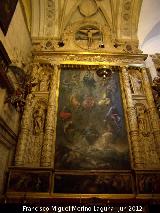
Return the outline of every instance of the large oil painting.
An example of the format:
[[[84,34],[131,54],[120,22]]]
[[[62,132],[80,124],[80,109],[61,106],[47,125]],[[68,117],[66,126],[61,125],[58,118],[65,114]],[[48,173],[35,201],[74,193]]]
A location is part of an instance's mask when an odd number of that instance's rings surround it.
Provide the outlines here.
[[[0,0],[0,26],[4,34],[6,35],[7,31],[13,15],[17,4],[18,0]]]
[[[119,72],[114,72],[110,78],[104,81],[102,78],[98,77],[95,71],[82,70],[74,69],[68,70],[62,69],[60,83],[57,121],[56,136],[56,144],[55,167],[56,170],[109,170],[130,169],[129,148],[124,113],[121,95],[119,76]]]

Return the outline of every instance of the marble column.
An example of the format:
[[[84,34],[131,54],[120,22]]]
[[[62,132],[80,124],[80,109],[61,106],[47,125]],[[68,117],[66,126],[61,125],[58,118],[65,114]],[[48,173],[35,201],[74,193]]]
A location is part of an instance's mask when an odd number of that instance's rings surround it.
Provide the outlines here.
[[[143,68],[142,69],[143,82],[145,91],[148,104],[148,109],[150,120],[152,126],[152,130],[155,140],[157,152],[159,156],[160,159],[160,133],[159,118],[156,107],[155,105],[153,96],[152,91],[151,84],[150,84],[146,69],[145,67]]]
[[[136,111],[134,107],[133,98],[132,100],[132,95],[130,87],[129,78],[128,72],[126,67],[123,67],[122,70],[122,78],[124,89],[126,99],[127,109],[127,113],[129,128],[129,134],[131,142],[132,157],[133,165],[131,165],[135,168],[142,168],[143,166],[143,162],[141,156],[141,151],[140,146],[138,142],[139,136],[137,120]]]
[[[57,113],[58,102],[59,86],[60,71],[58,65],[54,65],[54,71],[52,75],[51,83],[50,84],[51,86],[49,96],[47,113],[46,117],[45,132],[43,144],[42,148],[41,161],[41,167],[53,167],[54,163],[55,147],[56,131]]]
[[[15,166],[24,166],[24,162],[27,143],[28,141],[28,137],[30,129],[30,122],[28,118],[30,117],[31,109],[31,104],[32,94],[30,94],[27,98],[21,122],[21,127],[19,136],[18,141],[18,143],[16,149],[15,162]]]

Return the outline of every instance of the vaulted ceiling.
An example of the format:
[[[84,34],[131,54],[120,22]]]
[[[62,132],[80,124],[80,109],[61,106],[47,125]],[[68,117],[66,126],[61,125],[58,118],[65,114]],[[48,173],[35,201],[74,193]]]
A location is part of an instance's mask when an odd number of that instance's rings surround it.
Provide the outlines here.
[[[141,6],[142,0],[79,0],[36,0],[32,1],[28,0],[21,0],[23,1],[26,12],[29,29],[31,29],[31,35],[33,38],[60,37],[62,36],[65,29],[70,25],[79,25],[82,23],[88,22],[96,23],[102,27],[106,25],[108,29],[114,38],[123,39],[137,39],[137,31],[139,15]],[[29,7],[31,7],[31,12],[30,14]]]
[[[153,37],[159,40],[160,30],[159,24],[160,20],[159,15],[160,4],[160,0],[92,0],[25,0],[21,0],[23,3],[26,15],[26,18],[29,30],[30,30],[32,39],[46,39],[50,38],[57,39],[61,39],[64,35],[66,33],[66,29],[75,30],[82,25],[91,23],[90,24],[98,26],[100,29],[104,29],[111,36],[112,40],[125,40],[140,41],[140,48],[145,51],[150,51],[150,45],[149,40],[152,41],[152,45],[157,48],[159,45],[153,43]]]

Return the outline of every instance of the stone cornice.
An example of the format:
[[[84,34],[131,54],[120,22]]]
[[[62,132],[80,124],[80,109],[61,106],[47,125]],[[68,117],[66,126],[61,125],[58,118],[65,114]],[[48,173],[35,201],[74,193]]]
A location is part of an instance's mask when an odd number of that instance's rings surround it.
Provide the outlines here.
[[[81,52],[75,51],[77,52],[57,51],[34,51],[33,54],[35,63],[36,62],[49,63],[54,64],[58,63],[59,64],[79,64],[96,65],[103,64],[116,65],[123,66],[132,64],[136,64],[140,66],[142,66],[147,57],[147,54],[133,54],[123,53],[97,52]]]

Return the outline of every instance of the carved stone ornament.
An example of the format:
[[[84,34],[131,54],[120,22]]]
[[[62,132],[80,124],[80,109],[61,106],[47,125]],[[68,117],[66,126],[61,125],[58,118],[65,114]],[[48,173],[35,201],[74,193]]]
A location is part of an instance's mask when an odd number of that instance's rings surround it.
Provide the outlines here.
[[[142,104],[137,104],[135,105],[137,116],[138,127],[140,134],[141,134],[145,137],[148,137],[150,134],[150,128],[148,118],[147,111],[144,105]]]
[[[46,113],[47,106],[47,102],[46,97],[42,94],[38,96],[35,94],[32,100],[32,103],[28,101],[26,104],[23,116],[22,118],[21,127],[21,128],[18,142],[15,165],[32,166],[40,166],[40,162],[41,152],[43,142],[44,134],[44,128]]]
[[[136,103],[134,106],[133,98],[133,94],[132,87],[130,87],[130,72],[127,72],[127,68],[123,68],[122,71],[123,83],[125,91],[127,104],[127,115],[129,127],[129,133],[131,141],[131,145],[133,160],[133,164],[134,168],[144,169],[151,168],[156,169],[154,168],[159,168],[160,164],[159,157],[158,158],[159,153],[159,149],[157,146],[158,135],[154,132],[152,132],[152,128],[154,125],[157,132],[158,126],[157,124],[156,124],[158,120],[159,119],[155,118],[155,114],[154,109],[152,113],[149,109],[150,107],[150,103],[153,107],[153,101],[151,100],[148,103],[146,101],[147,108],[144,104],[140,103]],[[141,80],[144,80],[147,85],[149,81],[146,78],[145,70],[143,69],[142,68],[143,75],[141,75]],[[150,94],[151,91],[148,84],[146,93],[147,99],[148,97],[151,99]]]
[[[79,28],[75,34],[75,41],[78,46],[84,49],[97,49],[99,47],[100,43],[101,39],[102,41],[102,36],[103,36],[99,29],[97,27],[88,25],[89,26],[84,26]]]
[[[44,128],[45,114],[45,108],[41,107],[44,105],[40,106],[42,105],[41,104],[37,105],[33,111],[33,135],[39,135],[42,131],[43,133]]]
[[[129,70],[129,77],[131,90],[133,94],[138,95],[142,95],[144,93],[143,90],[142,77],[140,71],[134,68],[133,68]]]
[[[55,0],[47,0],[46,13],[46,23],[47,27],[45,28],[45,32],[46,36],[48,36],[54,33],[53,32],[54,27],[53,27],[55,20]]]
[[[116,49],[111,38],[111,29],[109,25],[105,24],[101,24],[94,20],[90,21],[89,22],[87,18],[85,21],[77,21],[73,23],[66,26],[62,34],[62,38],[47,39],[33,40],[33,47],[35,51],[51,51],[49,52],[56,51],[81,51],[85,49],[86,50],[91,50],[96,49],[104,52],[105,51],[118,52],[123,51],[123,46],[120,46],[122,47]],[[102,48],[100,45],[102,42],[104,45]],[[59,42],[63,42],[63,45],[60,45]]]
[[[131,18],[131,5],[132,1],[130,0],[124,0],[123,3],[124,1],[123,5],[122,14],[121,18],[122,20],[121,24],[122,22],[121,27],[121,34],[122,36],[126,36],[129,37],[131,33],[131,31],[130,27],[127,26],[130,26]]]
[[[97,5],[95,1],[96,0],[82,0],[79,6],[80,13],[83,15],[89,17],[87,16],[91,16],[94,15],[97,11],[98,7],[97,9]]]
[[[150,125],[149,118],[146,108],[143,104],[136,104],[135,106],[137,114],[137,118],[139,134],[139,145],[141,150],[143,150],[143,156],[142,154],[143,164],[143,168],[147,168],[151,163],[152,166],[150,167],[154,168],[158,168],[160,164],[160,163],[157,150],[156,148],[156,144],[154,139],[154,135],[152,134]]]
[[[32,67],[33,67],[32,72],[32,78],[34,79],[34,83],[38,84],[34,87],[33,87],[32,91],[37,92],[39,91],[48,92],[50,84],[50,78],[51,74],[53,67],[52,69],[49,65],[43,64],[43,65],[38,63],[37,64],[33,64]]]
[[[89,64],[93,63],[97,64],[102,62],[107,64],[109,63],[113,65],[117,65],[115,64],[121,65],[136,64],[140,64],[140,66],[144,64],[144,60],[146,57],[146,55],[132,55],[132,57],[129,57],[125,54],[116,54],[118,55],[110,54],[97,53],[93,54],[83,54],[83,52],[79,54],[74,53],[66,54],[65,52],[62,54],[55,52],[55,54],[50,55],[46,56],[45,54],[37,55],[35,51],[35,58],[34,56],[35,61],[44,61],[51,64],[63,63],[68,64],[66,63],[73,64],[71,63],[75,64],[75,62],[78,64],[88,63]]]
[[[160,118],[160,76],[158,76],[153,79],[152,87],[154,100],[158,111],[159,116]]]

